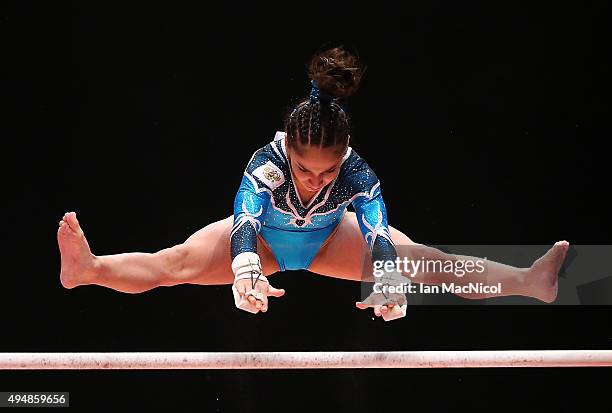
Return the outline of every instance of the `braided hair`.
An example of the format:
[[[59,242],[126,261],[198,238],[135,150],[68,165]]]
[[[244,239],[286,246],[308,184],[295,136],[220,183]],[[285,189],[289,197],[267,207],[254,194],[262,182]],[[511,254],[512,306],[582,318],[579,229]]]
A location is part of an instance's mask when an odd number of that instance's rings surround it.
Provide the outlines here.
[[[340,146],[344,147],[348,146],[350,127],[349,116],[340,104],[340,100],[349,97],[357,90],[362,76],[365,70],[361,65],[357,55],[348,51],[342,46],[338,46],[316,53],[311,59],[308,66],[308,76],[311,80],[312,89],[309,98],[304,100],[291,110],[285,120],[285,128],[288,144],[294,148],[298,145],[315,145],[321,148]]]

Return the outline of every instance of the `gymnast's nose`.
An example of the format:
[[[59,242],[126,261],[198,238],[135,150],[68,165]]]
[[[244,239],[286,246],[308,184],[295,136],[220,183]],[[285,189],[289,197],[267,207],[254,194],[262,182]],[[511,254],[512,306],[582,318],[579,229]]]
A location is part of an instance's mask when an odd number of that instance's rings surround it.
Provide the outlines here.
[[[319,176],[320,177],[313,178],[310,183],[311,186],[318,189],[322,187],[324,182],[323,177]]]

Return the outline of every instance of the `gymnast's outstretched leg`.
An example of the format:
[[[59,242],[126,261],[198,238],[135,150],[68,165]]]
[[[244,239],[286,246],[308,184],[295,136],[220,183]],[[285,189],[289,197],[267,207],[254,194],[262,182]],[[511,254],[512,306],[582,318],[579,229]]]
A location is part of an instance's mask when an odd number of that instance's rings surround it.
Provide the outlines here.
[[[67,288],[73,288],[80,285],[97,285],[128,293],[138,293],[160,286],[170,286],[184,283],[205,285],[232,284],[235,279],[231,268],[230,245],[229,237],[233,221],[232,216],[209,225],[198,231],[181,244],[152,253],[136,252],[102,256],[93,255],[74,211],[64,215],[60,222],[57,235],[61,256],[61,268],[60,279],[63,286]],[[263,273],[267,276],[278,271],[278,266],[272,254],[263,245],[258,245]]]
[[[499,296],[518,295],[532,297],[545,302],[553,302],[557,294],[557,276],[566,254],[569,243],[562,241],[557,243],[543,256],[537,260],[528,268],[519,268],[487,260],[486,265],[486,280],[488,284],[502,283],[502,293],[475,293],[457,294],[463,297],[475,299]],[[347,212],[343,218],[337,231],[321,250],[310,265],[309,270],[319,274],[340,278],[361,281],[364,273],[372,274],[371,270],[362,267],[370,261],[362,259],[370,253],[363,239],[354,212]],[[437,249],[413,242],[406,235],[390,226],[390,233],[396,246],[412,245],[408,259],[414,260],[422,257],[427,260],[477,260],[478,258],[445,253]],[[464,285],[475,281],[473,277],[458,277],[452,273],[444,272],[416,273],[411,279],[415,282],[436,285],[453,282],[457,285]],[[398,256],[403,259],[403,249],[398,247]]]

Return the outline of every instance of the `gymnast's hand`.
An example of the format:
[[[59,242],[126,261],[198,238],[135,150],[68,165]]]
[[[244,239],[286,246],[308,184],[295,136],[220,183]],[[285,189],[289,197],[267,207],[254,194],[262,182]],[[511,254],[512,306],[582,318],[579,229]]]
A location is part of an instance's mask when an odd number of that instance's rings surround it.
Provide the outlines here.
[[[405,291],[406,286],[410,285],[410,279],[404,276],[401,272],[396,270],[385,272],[381,275],[376,275],[376,281],[373,287],[372,293],[364,300],[356,303],[356,308],[363,309],[373,307],[375,315],[378,317],[382,316],[385,321],[389,321],[404,317],[406,315],[407,299],[405,294],[400,291]]]
[[[260,281],[256,282],[255,287],[252,289],[252,284],[250,279],[236,280],[234,284],[242,300],[246,295],[248,300],[258,311],[267,312],[268,308],[268,296],[281,297],[285,294],[285,289],[278,289],[272,286],[267,282]]]
[[[394,303],[390,303],[386,305],[375,305],[373,306],[375,315],[379,317],[384,314],[385,314],[392,309],[395,305]],[[371,307],[371,305],[364,304],[363,302],[356,302],[356,307],[360,309],[366,309]]]
[[[405,294],[401,293],[391,293],[385,294],[372,292],[366,299],[361,302],[356,302],[356,307],[360,309],[366,309],[370,307],[374,307],[374,312],[377,317],[381,317],[386,321],[391,321],[400,318],[405,317],[406,314],[407,302]]]

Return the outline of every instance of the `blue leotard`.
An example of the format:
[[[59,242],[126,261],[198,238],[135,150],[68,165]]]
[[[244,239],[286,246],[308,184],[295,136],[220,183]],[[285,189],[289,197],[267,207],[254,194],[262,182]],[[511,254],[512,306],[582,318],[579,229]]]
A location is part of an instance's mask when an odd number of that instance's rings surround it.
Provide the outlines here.
[[[339,224],[349,204],[353,205],[362,235],[369,246],[373,260],[396,260],[396,251],[389,232],[386,211],[380,188],[380,181],[365,161],[350,146],[344,155],[338,177],[320,190],[305,206],[301,201],[292,178],[291,169],[286,150],[285,133],[277,132],[274,140],[254,153],[246,168],[234,202],[234,223],[231,233],[231,251],[232,261],[239,253],[250,252],[257,253],[257,237],[259,233],[271,249],[281,271],[307,269],[325,241]]]

